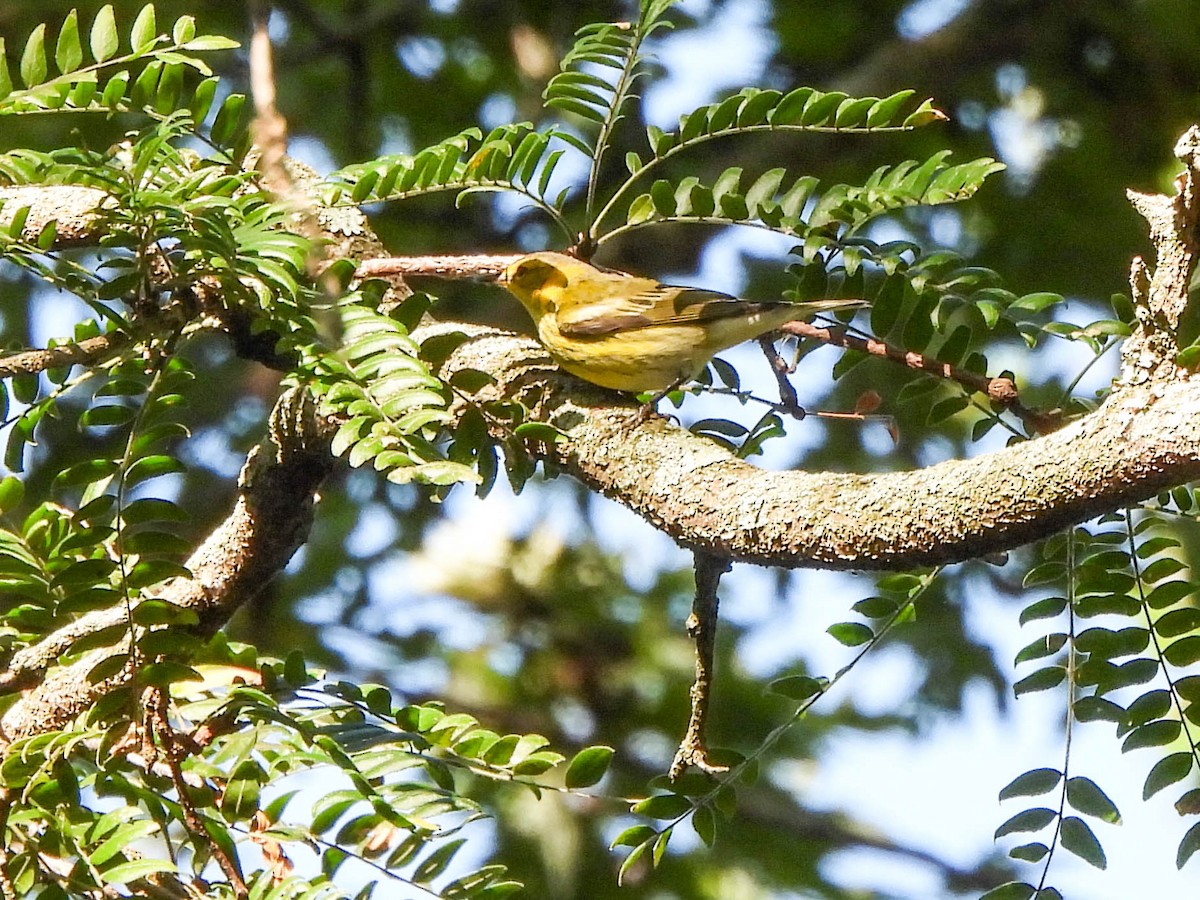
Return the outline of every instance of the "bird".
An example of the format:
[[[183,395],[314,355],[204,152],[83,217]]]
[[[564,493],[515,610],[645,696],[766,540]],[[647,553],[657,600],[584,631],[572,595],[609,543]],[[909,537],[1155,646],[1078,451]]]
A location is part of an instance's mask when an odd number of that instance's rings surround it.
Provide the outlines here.
[[[716,353],[775,329],[787,322],[805,319],[817,313],[865,306],[863,300],[837,299],[804,302],[752,301],[709,290],[663,284],[654,279],[605,270],[563,253],[545,251],[525,255],[507,267],[498,280],[521,302],[536,324],[538,339],[559,367],[593,384],[623,392],[664,394],[696,377]]]

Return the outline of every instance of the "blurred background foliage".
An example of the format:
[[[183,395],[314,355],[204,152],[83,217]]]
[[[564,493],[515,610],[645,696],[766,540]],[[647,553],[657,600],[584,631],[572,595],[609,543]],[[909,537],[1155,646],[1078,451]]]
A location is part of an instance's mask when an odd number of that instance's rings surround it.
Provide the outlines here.
[[[663,74],[638,114],[668,118],[744,84],[781,88],[803,84],[865,96],[911,87],[951,115],[950,124],[882,138],[764,136],[761,141],[706,145],[703,169],[775,167],[854,183],[878,165],[952,148],[955,161],[992,155],[1010,166],[969,204],[906,215],[893,226],[929,247],[943,246],[1004,274],[1010,290],[1063,292],[1081,321],[1103,312],[1110,294],[1124,290],[1129,259],[1148,247],[1141,224],[1124,199],[1125,188],[1165,189],[1173,172],[1169,147],[1200,110],[1200,20],[1193,0],[1043,2],[1039,0],[698,0],[679,7],[675,31],[655,39]],[[284,576],[229,628],[267,653],[296,649],[352,679],[383,681],[411,699],[437,698],[500,731],[542,732],[561,749],[608,742],[619,750],[607,793],[634,796],[667,767],[686,720],[692,658],[683,626],[692,595],[688,558],[625,513],[563,478],[531,483],[517,499],[503,491],[481,504],[461,489],[439,506],[418,488],[388,485],[366,472],[346,472],[326,486],[312,538]],[[965,866],[906,839],[902,823],[886,835],[844,813],[815,810],[806,790],[836,740],[899,728],[919,735],[961,710],[968,685],[984,685],[997,705],[1007,702],[1011,667],[971,624],[971,602],[982,594],[1007,598],[1015,631],[1023,554],[1004,567],[964,566],[946,574],[873,671],[905,672],[886,711],[824,703],[771,752],[756,786],[740,793],[737,818],[712,851],[679,839],[657,873],[640,872],[620,890],[606,845],[627,821],[621,803],[566,803],[480,785],[501,813],[476,852],[495,852],[538,898],[862,897],[828,861],[839,851],[863,849],[903,860],[927,872],[939,893],[980,892],[1003,878],[983,825],[976,859]],[[472,124],[487,126],[540,116],[540,94],[580,24],[629,17],[627,4],[594,0],[278,0],[272,20],[281,111],[289,121],[293,153],[324,171],[386,153],[412,151]],[[839,610],[872,593],[870,582],[740,570],[725,581],[712,741],[752,749],[791,710],[763,690],[770,676],[819,670],[812,648],[833,644],[826,635],[788,629],[815,605]],[[808,362],[815,375],[801,399],[813,408],[847,410],[859,390],[878,390],[902,437],[895,446],[878,426],[806,421],[786,448],[771,450],[770,465],[872,470],[908,467],[972,452],[965,426],[926,429],[922,410],[893,402],[907,376],[880,362],[860,366],[831,392],[818,362]],[[271,374],[236,360],[222,342],[208,339],[189,348],[204,378],[222,389],[198,393],[191,408],[190,471],[178,488],[200,534],[224,513],[239,462],[258,437],[277,387]],[[543,222],[510,205],[433,199],[369,210],[382,239],[394,254],[540,249],[548,238]],[[643,232],[611,249],[601,261],[656,275],[710,275],[713,287],[767,297],[781,288],[785,243],[750,256],[721,232],[676,228]],[[31,117],[0,135],[0,147],[105,146],[123,134],[123,122],[79,117],[68,126]],[[11,346],[42,344],[57,322],[53,298],[27,307],[25,277],[0,271],[3,340]],[[518,306],[491,289],[457,289],[435,312],[529,329]],[[159,0],[160,17],[195,15],[205,30],[245,40],[248,15],[240,3]],[[1028,397],[1047,396],[1073,375],[1072,363],[1043,354],[1006,357]],[[16,48],[37,22],[61,20],[72,4],[46,0],[0,4],[0,33]],[[86,451],[65,427],[47,434],[30,470],[32,493]],[[245,86],[245,51],[213,60],[232,84]],[[140,4],[116,2],[119,21],[129,22]],[[614,168],[633,143],[609,155]]]

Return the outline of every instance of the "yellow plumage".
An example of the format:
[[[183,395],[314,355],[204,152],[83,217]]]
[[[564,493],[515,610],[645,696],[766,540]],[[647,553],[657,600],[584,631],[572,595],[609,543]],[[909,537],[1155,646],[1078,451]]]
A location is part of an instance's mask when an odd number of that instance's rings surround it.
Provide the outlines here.
[[[861,306],[860,300],[830,300],[800,303],[780,301],[752,302],[717,292],[661,284],[653,279],[600,270],[578,259],[554,252],[539,252],[524,257],[509,266],[500,280],[520,300],[536,323],[539,339],[556,362],[567,371],[600,386],[627,392],[663,391],[699,374],[716,353],[779,327],[786,322],[804,319],[818,312]]]

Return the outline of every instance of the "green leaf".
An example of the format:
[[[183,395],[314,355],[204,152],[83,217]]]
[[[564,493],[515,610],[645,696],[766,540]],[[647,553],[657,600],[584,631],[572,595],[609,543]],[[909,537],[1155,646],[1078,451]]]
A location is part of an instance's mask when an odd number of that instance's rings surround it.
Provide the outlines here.
[[[1023,625],[1036,619],[1049,618],[1057,616],[1066,608],[1067,600],[1061,597],[1049,597],[1035,602],[1026,607],[1020,614],[1019,621]]]
[[[186,467],[178,460],[173,457],[162,455],[151,455],[137,460],[126,470],[125,482],[128,487],[161,476],[186,472]]]
[[[715,812],[711,806],[701,806],[695,810],[691,822],[694,829],[705,845],[710,848],[715,844],[717,822]]]
[[[24,495],[24,486],[19,478],[9,475],[0,480],[0,515],[5,515],[15,510],[22,502]]]
[[[1145,782],[1143,792],[1143,799],[1147,800],[1163,789],[1188,777],[1191,772],[1194,762],[1193,752],[1179,752],[1168,756],[1158,761],[1152,768]]]
[[[1050,849],[1044,844],[1040,842],[1034,842],[1020,845],[1009,850],[1008,855],[1012,858],[1030,862],[1037,862],[1046,856]]]
[[[1181,869],[1200,848],[1200,823],[1197,823],[1188,830],[1181,841],[1177,853],[1176,864],[1178,869]]]
[[[947,118],[945,114],[933,107],[931,99],[925,99],[920,106],[906,117],[903,123],[904,128],[917,128],[936,121],[943,121]]]
[[[858,646],[872,640],[875,636],[873,630],[865,624],[856,622],[845,622],[832,625],[826,631],[841,644],[851,647]]]
[[[1076,810],[1087,815],[1097,817],[1112,824],[1119,824],[1121,819],[1118,809],[1108,796],[1091,779],[1081,776],[1069,778],[1066,784],[1066,800]]]
[[[1161,637],[1176,637],[1200,629],[1200,608],[1190,606],[1179,610],[1172,610],[1163,614],[1154,623],[1154,633]]]
[[[121,825],[89,854],[90,865],[102,866],[119,853],[135,842],[158,832],[161,828],[157,822],[147,819],[138,819]],[[129,815],[136,815],[137,811],[129,808]]]
[[[94,59],[98,62],[104,62],[115,54],[119,46],[119,38],[116,26],[113,8],[111,4],[105,4],[94,19],[90,34],[90,48]]]
[[[619,846],[636,846],[642,844],[656,836],[657,832],[654,828],[646,824],[639,824],[630,827],[621,832],[609,845],[609,849],[614,849]]]
[[[765,172],[759,176],[746,192],[745,197],[747,205],[752,215],[756,215],[762,205],[773,198],[786,172],[784,168],[775,168]]]
[[[979,900],[1030,900],[1034,895],[1037,889],[1032,885],[1021,882],[1010,882],[991,890],[982,896]]]
[[[804,701],[820,693],[828,684],[828,680],[802,675],[795,675],[776,679],[768,684],[768,690],[797,701]]]
[[[658,179],[651,185],[650,195],[657,213],[662,216],[667,217],[675,214],[676,209],[674,189],[670,182],[664,179]]]
[[[893,118],[902,106],[914,95],[915,91],[908,89],[897,92],[886,98],[880,99],[874,102],[869,111],[866,118],[867,127],[874,128],[886,127],[891,124]]]
[[[172,40],[177,44],[183,45],[193,40],[196,32],[194,16],[184,15],[179,18],[174,24],[172,31]]]
[[[176,867],[169,859],[156,859],[147,857],[120,864],[101,872],[101,877],[106,884],[133,882],[161,872],[173,871]]]
[[[1053,633],[1037,639],[1020,650],[1015,658],[1015,664],[1031,661],[1055,654],[1061,650],[1066,643],[1067,637],[1066,633]]]
[[[1057,814],[1054,810],[1042,807],[1025,810],[1013,816],[999,827],[993,836],[997,839],[1012,833],[1021,832],[1038,831],[1050,824],[1056,818]]]
[[[1051,689],[1062,683],[1066,676],[1066,669],[1062,666],[1048,666],[1037,671],[1014,684],[1014,695],[1019,696],[1028,693]]]
[[[1200,636],[1194,635],[1176,641],[1166,647],[1163,653],[1164,658],[1173,665],[1179,667],[1187,667],[1200,660]]]
[[[131,29],[130,38],[130,43],[134,52],[139,54],[149,49],[152,45],[157,35],[157,26],[154,7],[152,3],[146,5],[138,14]]]
[[[1012,781],[999,792],[999,797],[1001,801],[1020,796],[1032,796],[1047,793],[1057,787],[1062,778],[1062,772],[1047,767],[1028,771],[1019,776]]]
[[[1182,727],[1180,722],[1176,720],[1158,720],[1135,728],[1125,739],[1122,746],[1122,752],[1149,747],[1167,745],[1178,738]]]
[[[82,62],[83,55],[78,26],[78,16],[76,10],[72,9],[68,14],[60,30],[56,44],[55,57],[56,64],[60,72],[64,74],[72,72],[78,68]]]
[[[245,102],[245,95],[234,93],[226,97],[217,113],[210,130],[210,136],[213,142],[220,146],[226,146],[232,143],[239,130],[242,112]]]
[[[599,782],[606,774],[614,754],[614,749],[607,746],[599,745],[585,748],[575,755],[570,762],[565,773],[565,783],[567,788],[574,789],[589,787]]]
[[[842,92],[835,91],[827,93],[814,92],[806,102],[800,120],[800,124],[813,127],[826,125],[842,101],[846,99],[848,95]]]
[[[1089,826],[1081,819],[1072,816],[1064,818],[1061,823],[1060,842],[1063,848],[1083,859],[1095,867],[1104,870],[1107,865],[1106,857],[1100,844]]]
[[[634,813],[656,819],[674,819],[686,813],[691,807],[691,802],[687,797],[676,794],[657,794],[635,803],[630,810]]]
[[[739,108],[737,115],[737,123],[739,127],[745,127],[762,124],[767,121],[767,115],[777,104],[783,96],[779,91],[771,90],[763,90],[749,95]]]
[[[120,404],[92,405],[82,413],[79,420],[81,427],[107,427],[123,425],[132,420],[137,414],[137,410]]]
[[[817,92],[811,87],[799,87],[786,94],[776,105],[769,117],[769,122],[775,126],[793,124],[798,122],[808,101]]]
[[[40,84],[45,80],[47,73],[47,62],[45,52],[45,24],[39,24],[30,35],[25,46],[19,65],[19,71],[22,81],[26,87],[34,87]]]
[[[877,97],[865,97],[863,98],[848,98],[839,105],[834,117],[834,123],[837,128],[853,128],[867,124],[868,113],[877,102]]]
[[[202,35],[189,39],[181,43],[181,49],[190,52],[217,51],[235,49],[241,46],[238,41],[219,35]]]
[[[1171,710],[1172,700],[1170,692],[1166,690],[1153,690],[1138,697],[1128,708],[1126,714],[1126,722],[1129,726],[1134,727],[1162,718]]]
[[[247,819],[258,811],[260,804],[261,788],[267,781],[267,775],[256,761],[247,759],[239,763],[231,775],[221,796],[220,805],[225,815],[235,819]]]
[[[1107,721],[1119,724],[1125,722],[1126,712],[1121,706],[1105,698],[1092,696],[1085,696],[1075,700],[1073,707],[1074,713],[1077,719],[1082,722],[1095,721]]]

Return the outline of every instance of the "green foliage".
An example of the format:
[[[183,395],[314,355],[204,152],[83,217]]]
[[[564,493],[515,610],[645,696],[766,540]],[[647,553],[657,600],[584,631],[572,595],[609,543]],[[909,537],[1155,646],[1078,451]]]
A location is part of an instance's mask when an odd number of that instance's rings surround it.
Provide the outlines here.
[[[21,794],[27,811],[8,819],[6,840],[16,884],[25,896],[58,884],[78,891],[90,884],[121,884],[138,891],[156,872],[166,874],[169,883],[201,871],[218,854],[258,848],[265,863],[245,872],[246,882],[282,882],[344,898],[334,879],[340,869],[368,864],[391,879],[446,898],[502,897],[519,887],[495,864],[444,876],[465,840],[457,835],[485,813],[454,787],[469,773],[542,789],[539,777],[564,762],[539,735],[498,735],[480,727],[470,715],[449,714],[437,704],[397,705],[385,687],[318,680],[297,656],[284,662],[253,658],[252,651],[227,647],[218,641],[202,651],[210,684],[235,673],[240,682],[214,688],[179,685],[176,727],[193,727],[202,722],[223,722],[204,754],[155,768],[115,743],[121,731],[87,728],[46,734],[12,744],[1,773],[7,788]],[[206,834],[191,834],[192,858],[146,855],[134,848],[149,846],[198,816]],[[288,812],[307,773],[341,784],[297,817]],[[34,864],[34,854],[54,851],[79,861],[77,873],[61,877]],[[577,756],[572,768],[596,779],[603,775],[605,748],[590,748]],[[319,862],[319,876],[288,879],[295,858]],[[184,806],[177,786],[190,784]],[[109,751],[98,755],[90,747],[98,743]]]
[[[473,193],[511,191],[528,198],[566,230],[561,211],[567,194],[565,188],[552,200],[547,199],[550,181],[564,150],[551,148],[565,136],[553,129],[543,133],[535,131],[528,122],[496,127],[485,136],[479,129],[473,127],[410,156],[392,156],[345,168],[330,175],[324,200],[330,205],[348,202],[355,204],[397,200],[443,191],[457,191],[459,201]]]
[[[30,35],[20,54],[15,82],[5,46],[0,40],[0,115],[44,113],[54,111],[126,112],[136,110],[158,117],[180,108],[186,69],[209,77],[213,72],[195,53],[233,49],[238,43],[218,35],[197,34],[193,17],[184,15],[174,23],[169,34],[158,32],[154,8],[151,3],[140,10],[127,37],[127,52],[121,53],[123,43],[112,5],[104,5],[96,15],[87,34],[86,48],[92,60],[88,63],[77,10],[72,9],[60,26],[51,56],[58,74],[51,74],[46,25],[39,25]],[[196,88],[192,102],[196,120],[204,120],[217,83],[211,78]]]
[[[1015,683],[1016,694],[1055,688],[1067,681],[1071,716],[1079,722],[1110,722],[1123,740],[1122,751],[1154,748],[1160,755],[1145,777],[1143,800],[1186,779],[1200,761],[1200,740],[1187,686],[1198,677],[1179,673],[1200,659],[1190,651],[1197,620],[1190,599],[1199,588],[1186,577],[1187,567],[1175,557],[1182,544],[1170,534],[1160,513],[1109,517],[1096,528],[1077,528],[1043,545],[1043,561],[1026,574],[1026,587],[1062,586],[1065,595],[1039,598],[1025,607],[1021,621],[1040,625],[1067,617],[1066,630],[1047,632],[1017,653],[1016,665],[1033,664],[1040,668]],[[1009,851],[1011,857],[1030,862],[1045,861],[1040,884],[1045,885],[1054,846],[1058,845],[1101,869],[1108,864],[1101,844],[1086,819],[1064,815],[1068,806],[1085,816],[1119,825],[1120,813],[1101,787],[1084,776],[1063,777],[1072,761],[1068,755],[1063,769],[1036,769],[1020,775],[1000,793],[1001,800],[1059,792],[1057,810],[1039,806],[1017,813],[996,831],[997,838],[1012,833],[1055,828],[1049,844],[1020,844]],[[1194,501],[1187,491],[1160,496],[1160,506],[1190,509]],[[1191,855],[1194,839],[1189,831],[1180,844],[1178,862],[1181,867]]]
[[[312,357],[304,365],[322,402],[321,411],[342,421],[333,440],[333,453],[346,456],[354,468],[369,461],[392,482],[402,483],[412,481],[440,485],[479,480],[479,475],[464,465],[447,460],[433,445],[438,433],[451,417],[448,409],[450,394],[419,357],[419,348],[399,323],[355,302],[354,294],[336,309],[342,331],[341,346],[334,352]]]
[[[480,191],[510,191],[524,196],[550,216],[566,238],[579,234],[584,254],[634,228],[673,222],[757,226],[810,241],[849,234],[880,214],[906,207],[951,203],[973,196],[987,177],[1005,167],[990,158],[949,166],[944,151],[919,164],[913,161],[878,168],[863,185],[838,184],[819,193],[817,178],[802,176],[780,191],[786,170],[774,168],[757,176],[747,188],[741,189],[742,167],[730,167],[709,186],[695,176],[655,179],[642,194],[631,193],[665,162],[712,139],[777,131],[868,133],[910,130],[946,118],[927,100],[913,107],[911,90],[885,97],[851,98],[840,92],[825,93],[805,87],[786,93],[751,88],[683,116],[677,132],[648,129],[649,158],[632,151],[625,158],[628,176],[603,201],[598,194],[601,165],[642,79],[648,77],[643,41],[670,24],[663,19],[673,2],[643,2],[638,22],[586,25],[545,90],[545,107],[582,120],[589,129],[587,138],[556,126],[539,132],[529,122],[497,127],[485,136],[474,127],[410,156],[393,157],[342,169],[329,178],[329,202],[369,203],[453,190],[461,196]],[[566,207],[570,188],[548,195],[551,177],[565,149],[549,149],[560,142],[590,158],[581,223]],[[605,228],[606,219],[623,210],[626,222]]]

